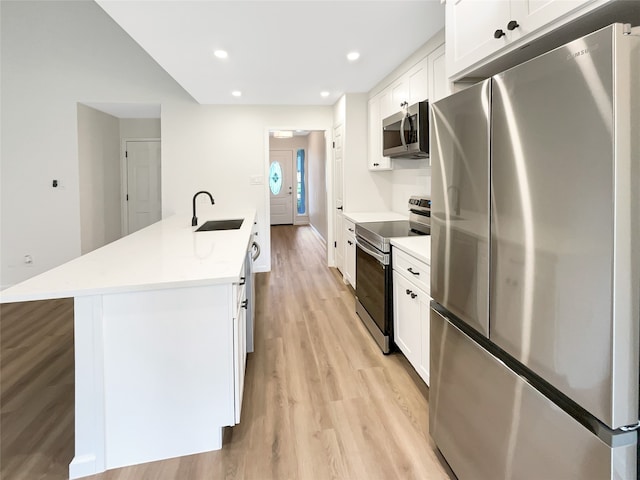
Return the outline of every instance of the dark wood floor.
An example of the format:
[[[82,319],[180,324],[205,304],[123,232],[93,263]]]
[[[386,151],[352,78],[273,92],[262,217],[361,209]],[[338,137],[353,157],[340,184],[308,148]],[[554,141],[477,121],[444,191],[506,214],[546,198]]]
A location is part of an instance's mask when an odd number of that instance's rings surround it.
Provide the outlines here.
[[[310,227],[272,226],[272,272],[257,275],[256,348],[248,358],[241,424],[225,430],[223,450],[109,471],[89,478],[96,480],[197,479],[447,479],[451,478],[428,438],[428,390],[401,354],[383,356],[355,314],[353,290],[344,285],[337,270],[327,268],[323,246]],[[6,479],[67,479],[68,465],[73,456],[73,304],[71,299],[3,305],[0,311],[1,361],[1,478]]]

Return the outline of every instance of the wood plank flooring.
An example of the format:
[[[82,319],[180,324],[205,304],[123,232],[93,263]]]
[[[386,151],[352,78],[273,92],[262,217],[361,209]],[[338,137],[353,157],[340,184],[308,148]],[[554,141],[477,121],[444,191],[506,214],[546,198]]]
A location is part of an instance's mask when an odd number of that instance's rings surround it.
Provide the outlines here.
[[[248,358],[241,424],[225,430],[223,450],[114,470],[88,478],[96,480],[183,479],[307,480],[342,479],[416,479],[443,480],[454,478],[428,438],[428,390],[401,354],[383,356],[354,312],[354,294],[335,269],[327,269],[324,248],[310,227],[272,226],[272,272],[257,275],[255,351]],[[73,453],[73,304],[68,300],[5,305],[0,312],[2,394],[1,455],[2,479],[65,479]]]

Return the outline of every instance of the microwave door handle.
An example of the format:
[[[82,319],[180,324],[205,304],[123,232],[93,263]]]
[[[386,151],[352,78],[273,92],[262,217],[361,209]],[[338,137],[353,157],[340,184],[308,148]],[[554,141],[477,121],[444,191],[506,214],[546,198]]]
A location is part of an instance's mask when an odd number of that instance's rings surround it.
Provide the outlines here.
[[[404,129],[405,121],[407,117],[407,115],[403,115],[400,126],[400,136],[403,147],[407,148],[407,144],[405,138]]]

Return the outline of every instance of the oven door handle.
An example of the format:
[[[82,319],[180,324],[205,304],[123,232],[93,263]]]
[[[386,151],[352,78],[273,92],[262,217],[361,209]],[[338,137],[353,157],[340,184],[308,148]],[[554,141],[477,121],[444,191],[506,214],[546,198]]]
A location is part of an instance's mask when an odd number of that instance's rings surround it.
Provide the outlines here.
[[[370,248],[356,238],[356,245],[363,250],[363,251],[371,256],[380,262],[381,264],[386,265],[385,260],[385,255]]]

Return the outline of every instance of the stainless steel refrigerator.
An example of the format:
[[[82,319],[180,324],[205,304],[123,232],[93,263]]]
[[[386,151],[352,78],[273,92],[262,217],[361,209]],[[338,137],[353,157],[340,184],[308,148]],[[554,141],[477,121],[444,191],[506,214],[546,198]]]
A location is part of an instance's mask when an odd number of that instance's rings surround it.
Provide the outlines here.
[[[640,31],[617,23],[554,50],[432,104],[431,139],[432,186],[431,345],[430,434],[459,480],[529,479],[534,480],[637,479],[637,429],[639,414],[640,252]]]

